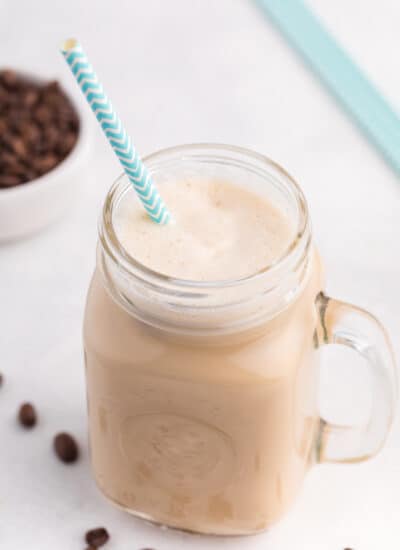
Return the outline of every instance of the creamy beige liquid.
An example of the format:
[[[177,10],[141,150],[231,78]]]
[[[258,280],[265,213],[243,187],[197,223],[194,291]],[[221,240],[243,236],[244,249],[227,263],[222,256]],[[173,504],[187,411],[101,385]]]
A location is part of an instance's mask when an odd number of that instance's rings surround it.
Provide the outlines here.
[[[318,380],[313,355],[313,335],[316,322],[314,299],[321,287],[321,274],[316,255],[307,286],[291,306],[256,331],[228,337],[189,338],[150,327],[128,313],[110,297],[98,271],[94,277],[89,293],[85,319],[85,343],[92,461],[97,484],[112,501],[135,514],[175,527],[206,533],[241,534],[263,530],[282,516],[297,493],[312,456],[316,431],[316,400]],[[180,278],[208,280],[246,276],[263,268],[283,255],[293,238],[293,227],[284,214],[265,199],[225,182],[199,182],[191,185],[167,184],[162,193],[175,217],[176,225],[167,228],[155,226],[135,206],[122,209],[116,222],[118,234],[129,253],[149,267]]]
[[[120,209],[116,224],[116,230],[120,240],[131,256],[148,267],[158,272],[182,279],[205,281],[240,278],[254,274],[273,263],[283,255],[293,241],[295,230],[292,223],[281,211],[265,198],[259,196],[243,187],[234,186],[227,181],[191,181],[173,181],[163,186],[162,195],[174,217],[174,222],[165,226],[159,226],[150,220],[137,199],[125,202]]]

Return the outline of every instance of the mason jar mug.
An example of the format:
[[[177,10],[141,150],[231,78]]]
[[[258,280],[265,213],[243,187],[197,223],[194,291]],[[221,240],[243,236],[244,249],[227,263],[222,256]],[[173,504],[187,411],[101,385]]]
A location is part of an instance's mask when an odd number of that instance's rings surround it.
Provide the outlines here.
[[[188,281],[153,271],[130,256],[117,236],[116,225],[120,209],[133,193],[128,179],[122,175],[108,193],[101,218],[96,270],[88,294],[84,326],[84,334],[91,456],[94,474],[99,488],[109,500],[132,514],[168,526],[209,534],[250,534],[264,530],[280,518],[293,501],[310,466],[322,462],[357,462],[373,456],[383,445],[391,423],[396,397],[396,383],[393,357],[385,330],[373,316],[358,308],[325,296],[322,264],[313,243],[306,201],[299,187],[285,171],[266,157],[243,149],[219,145],[187,145],[158,152],[143,160],[161,188],[166,182],[190,177],[222,179],[236,185],[245,185],[280,206],[296,225],[295,238],[281,259],[248,277],[214,282]],[[331,343],[347,346],[362,356],[374,377],[372,406],[366,424],[360,427],[331,425],[320,417],[318,409],[319,367],[317,349]]]

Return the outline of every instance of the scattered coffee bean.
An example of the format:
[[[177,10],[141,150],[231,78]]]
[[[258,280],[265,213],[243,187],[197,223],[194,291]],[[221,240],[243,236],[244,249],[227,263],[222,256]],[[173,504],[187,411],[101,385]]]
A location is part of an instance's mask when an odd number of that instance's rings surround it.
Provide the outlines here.
[[[86,542],[92,547],[97,548],[104,545],[108,541],[110,537],[106,529],[102,527],[87,531],[85,538]]]
[[[15,186],[32,180],[50,171],[66,157],[75,146],[79,131],[79,121],[77,113],[57,82],[52,82],[41,84],[31,81],[10,70],[0,70],[0,188]]]
[[[19,410],[18,417],[20,424],[27,428],[32,428],[36,424],[37,420],[37,415],[35,409],[31,403],[25,403],[21,405]]]
[[[72,463],[76,461],[79,455],[79,451],[78,446],[74,438],[70,434],[66,433],[60,433],[55,436],[54,441],[54,449],[59,459],[65,463]]]

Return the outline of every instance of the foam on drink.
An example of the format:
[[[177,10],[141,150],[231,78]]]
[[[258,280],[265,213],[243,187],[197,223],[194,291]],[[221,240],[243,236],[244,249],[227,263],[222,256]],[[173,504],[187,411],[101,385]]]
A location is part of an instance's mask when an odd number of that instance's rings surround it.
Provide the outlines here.
[[[174,222],[162,227],[153,223],[146,214],[137,199],[124,200],[119,209],[116,227],[118,237],[129,254],[139,262],[156,271],[176,278],[203,281],[234,279],[245,277],[256,273],[280,259],[288,249],[295,236],[295,228],[284,212],[267,199],[245,188],[223,181],[211,180],[172,181],[162,185],[161,192],[174,217]]]

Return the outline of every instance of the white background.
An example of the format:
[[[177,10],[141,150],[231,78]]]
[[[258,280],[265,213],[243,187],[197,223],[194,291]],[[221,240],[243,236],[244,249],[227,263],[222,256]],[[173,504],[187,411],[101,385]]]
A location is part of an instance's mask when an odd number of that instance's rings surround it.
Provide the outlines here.
[[[289,48],[251,0],[210,0],[42,1],[0,0],[0,64],[34,68],[60,78],[68,86],[75,85],[56,48],[64,37],[79,37],[142,155],[166,146],[187,142],[218,141],[250,147],[267,154],[285,166],[302,185],[311,208],[315,234],[327,268],[329,293],[364,306],[378,315],[389,330],[398,357],[400,321],[400,182]],[[160,530],[115,510],[100,496],[91,478],[86,441],[85,395],[81,348],[81,324],[86,290],[95,259],[96,221],[105,192],[121,170],[100,132],[94,127],[94,145],[89,186],[83,180],[81,201],[68,217],[45,232],[23,242],[0,247],[0,368],[7,380],[0,393],[0,550],[71,550],[84,548],[82,535],[90,526],[105,525],[113,535],[108,550],[138,550],[146,546],[160,550],[198,549],[303,550],[398,550],[400,546],[400,427],[398,422],[383,453],[372,461],[355,466],[318,466],[308,475],[304,489],[288,516],[266,535],[235,539],[213,539]],[[389,98],[400,109],[400,82],[398,65],[400,4],[397,0],[311,0],[311,5]],[[359,380],[364,370],[351,354],[329,355],[329,377],[324,376],[323,410],[341,400],[340,420],[360,416],[367,399],[358,399],[367,385]],[[83,455],[79,463],[68,468],[57,461],[51,451],[52,435],[61,429],[73,432],[81,443]],[[15,411],[22,400],[33,400],[41,414],[38,427],[28,433],[16,426]]]

